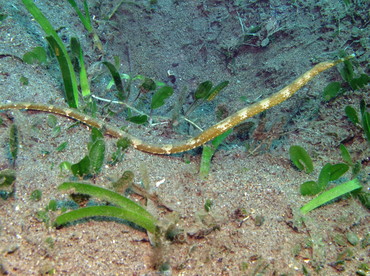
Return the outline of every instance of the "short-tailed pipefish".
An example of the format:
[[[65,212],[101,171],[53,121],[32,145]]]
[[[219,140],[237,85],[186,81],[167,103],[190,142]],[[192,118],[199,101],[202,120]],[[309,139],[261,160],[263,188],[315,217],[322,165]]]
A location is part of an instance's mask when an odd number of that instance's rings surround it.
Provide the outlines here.
[[[173,144],[150,144],[121,130],[120,129],[105,122],[82,113],[75,109],[61,107],[50,105],[34,103],[14,103],[0,104],[0,110],[9,110],[13,109],[22,110],[33,110],[57,114],[71,118],[81,122],[91,127],[103,129],[105,133],[114,137],[119,138],[125,137],[129,139],[133,147],[141,151],[156,154],[170,154],[184,152],[200,146],[239,124],[245,120],[270,108],[283,102],[289,98],[310,81],[317,75],[330,68],[355,56],[350,54],[350,56],[333,61],[322,62],[316,65],[311,69],[300,76],[291,83],[283,88],[279,91],[264,99],[240,110],[202,132],[198,135],[187,140]]]

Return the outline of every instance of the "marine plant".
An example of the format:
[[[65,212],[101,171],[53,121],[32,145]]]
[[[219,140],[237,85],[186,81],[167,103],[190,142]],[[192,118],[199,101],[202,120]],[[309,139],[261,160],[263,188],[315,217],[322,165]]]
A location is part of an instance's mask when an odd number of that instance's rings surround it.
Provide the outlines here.
[[[211,160],[215,152],[219,146],[227,137],[231,132],[231,130],[226,131],[228,132],[223,133],[212,140],[210,144],[209,145],[207,144],[203,146],[201,159],[199,172],[200,176],[204,179],[208,177],[210,169],[211,164]]]
[[[92,128],[91,133],[91,140],[88,144],[87,149],[88,147],[88,153],[78,162],[74,164],[68,163],[70,162],[65,161],[60,164],[60,168],[66,168],[70,170],[74,176],[85,177],[83,176],[95,175],[100,172],[103,164],[105,153],[105,144],[102,133],[96,128]]]
[[[349,181],[348,181],[322,193],[321,194],[304,205],[300,210],[302,214],[306,214],[312,210],[318,207],[331,201],[332,200],[349,193],[356,190],[363,188],[360,184],[358,179],[354,179]]]
[[[83,5],[84,9],[84,13],[79,9],[77,3],[73,0],[67,0],[76,12],[81,21],[85,28],[89,33],[89,34],[93,36],[93,40],[95,47],[99,49],[102,53],[103,49],[103,48],[102,44],[98,35],[94,29],[91,22],[91,17],[89,11],[88,3],[87,0],[84,0]]]
[[[19,142],[18,139],[18,129],[17,125],[13,123],[10,127],[9,138],[9,150],[11,157],[12,166],[15,167],[16,160],[18,155]]]
[[[18,153],[19,144],[18,137],[18,129],[17,125],[13,123],[10,127],[8,142],[9,152],[9,158],[10,164],[13,169],[6,169],[0,170],[0,198],[5,199],[11,197],[15,193],[15,189],[14,184],[16,180],[16,171],[14,170]]]
[[[324,88],[323,93],[323,97],[325,101],[331,100],[350,89],[355,90],[361,89],[369,83],[370,83],[370,76],[364,73],[356,76],[354,72],[354,64],[349,60],[343,61],[343,66],[339,70],[341,76],[343,81],[341,82],[331,82]],[[340,51],[339,55],[343,57],[348,56],[344,51]]]
[[[363,131],[368,142],[370,143],[370,114],[366,109],[366,104],[364,100],[363,99],[360,103],[360,116],[358,116],[357,111],[351,106],[346,106],[345,111],[345,113],[349,120],[356,126],[360,127]]]
[[[5,169],[0,171],[0,198],[5,199],[9,198],[9,197],[13,196],[13,195],[15,191],[14,183],[16,179],[16,171],[12,169]]]
[[[315,195],[319,193],[325,189],[330,181],[334,181],[338,179],[345,173],[346,173],[349,168],[346,164],[342,163],[334,164],[326,163],[322,168],[319,175],[318,180],[319,181],[308,181],[301,184],[300,189],[301,194],[305,196],[308,195]]]
[[[304,196],[311,196],[319,194],[319,195],[310,201],[301,208],[301,213],[306,214],[312,210],[324,204],[328,203],[334,199],[347,194],[351,193],[358,198],[365,207],[369,208],[369,193],[362,191],[362,186],[357,178],[360,168],[359,164],[353,162],[347,149],[342,143],[340,146],[341,153],[344,163],[331,164],[327,163],[323,166],[319,174],[317,181],[306,181],[300,185],[300,193]],[[311,158],[303,148],[298,146],[292,146],[290,149],[291,161],[302,171],[305,167],[307,173],[313,172],[314,167]],[[352,180],[344,182],[328,190],[324,191],[328,187],[329,182],[337,180],[341,177],[348,171],[351,166],[352,168]]]
[[[135,224],[144,228],[149,232],[154,233],[157,228],[157,221],[145,208],[131,200],[115,192],[93,185],[84,183],[72,182],[64,182],[57,188],[60,190],[66,190],[73,193],[82,194],[95,197],[108,202],[117,206],[92,206],[76,209],[60,215],[56,218],[54,223],[57,227],[76,220],[84,218],[96,216],[113,217],[126,220],[135,223]]]
[[[289,149],[290,158],[292,162],[298,169],[302,171],[303,169],[308,174],[312,172],[314,168],[313,163],[311,158],[307,152],[303,147],[296,145],[292,145]]]
[[[63,43],[61,39],[48,20],[37,7],[32,0],[21,0],[27,9],[33,16],[40,25],[46,34],[46,38],[58,61],[61,69],[65,91],[65,97],[70,107],[75,108],[79,107],[79,101],[78,99],[79,95],[77,81],[71,60],[69,56],[66,48]]]

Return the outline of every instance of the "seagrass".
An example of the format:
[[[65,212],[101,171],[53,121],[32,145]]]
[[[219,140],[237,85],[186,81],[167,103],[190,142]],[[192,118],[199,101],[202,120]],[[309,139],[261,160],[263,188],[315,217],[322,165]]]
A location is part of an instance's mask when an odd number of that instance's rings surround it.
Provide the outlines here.
[[[82,113],[75,109],[61,107],[50,105],[35,103],[14,103],[0,104],[0,110],[9,110],[13,109],[20,110],[33,110],[57,114],[71,118],[81,122],[91,127],[95,127],[103,130],[107,134],[117,138],[129,138],[133,147],[141,151],[156,154],[170,154],[184,152],[200,146],[239,124],[249,118],[285,101],[293,95],[316,76],[322,72],[344,61],[354,57],[353,55],[347,57],[332,61],[322,62],[316,65],[311,69],[300,76],[291,83],[272,95],[256,103],[246,107],[240,110],[200,133],[200,134],[182,142],[171,144],[150,144],[119,129],[101,120]]]

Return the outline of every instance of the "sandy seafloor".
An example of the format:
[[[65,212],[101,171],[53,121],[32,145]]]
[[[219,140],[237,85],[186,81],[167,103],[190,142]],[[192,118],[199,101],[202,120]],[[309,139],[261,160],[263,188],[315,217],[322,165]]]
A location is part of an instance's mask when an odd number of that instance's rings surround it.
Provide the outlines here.
[[[236,130],[216,152],[208,179],[201,179],[198,174],[201,150],[167,156],[159,156],[128,149],[122,161],[111,167],[107,163],[115,148],[116,139],[106,136],[106,161],[101,173],[87,182],[109,188],[111,182],[117,180],[124,171],[131,170],[135,176],[135,184],[150,183],[149,192],[157,194],[160,200],[174,212],[169,212],[148,201],[148,210],[157,216],[162,225],[175,225],[185,233],[178,242],[164,241],[159,249],[151,246],[146,232],[116,220],[90,220],[59,229],[52,228],[37,216],[53,198],[59,203],[68,201],[68,195],[57,190],[59,184],[72,179],[70,172],[60,173],[59,164],[63,161],[78,162],[86,153],[91,131],[84,125],[72,126],[76,121],[58,116],[57,123],[61,130],[57,136],[48,124],[48,114],[40,112],[12,111],[1,112],[0,139],[1,144],[0,169],[10,168],[9,153],[9,130],[12,123],[17,125],[19,132],[19,151],[15,166],[17,176],[14,197],[0,201],[0,272],[4,275],[157,275],[161,267],[165,275],[356,275],[361,265],[370,266],[370,245],[364,241],[370,235],[370,213],[355,197],[342,198],[313,211],[302,219],[298,209],[312,198],[300,196],[299,187],[304,181],[316,180],[323,164],[342,162],[339,145],[344,142],[355,162],[362,162],[359,178],[365,190],[369,190],[369,146],[361,131],[347,120],[344,113],[345,106],[350,105],[358,109],[362,98],[370,104],[369,86],[355,92],[347,88],[346,92],[329,102],[323,100],[322,91],[330,81],[342,82],[337,66],[318,76],[289,100],[259,116],[246,120],[260,127],[249,132],[246,127]],[[211,80],[214,84],[229,79],[230,85],[212,101],[205,103],[188,116],[203,129],[218,121],[216,109],[230,114],[277,91],[318,62],[334,58],[339,50],[356,53],[355,74],[369,74],[370,4],[368,0],[274,1],[176,1],[164,0],[123,3],[110,19],[106,19],[120,1],[89,1],[93,24],[102,42],[104,53],[94,49],[92,41],[67,1],[35,1],[67,45],[72,36],[79,37],[84,53],[93,95],[113,100],[115,92],[105,90],[110,76],[100,61],[113,61],[117,55],[121,62],[120,72],[134,76],[140,74],[175,86],[175,93],[166,104],[152,115],[170,118],[185,86],[187,91],[182,108],[186,110],[192,102],[191,94],[200,82]],[[19,1],[1,1],[0,13],[8,16],[0,22],[0,103],[26,101],[65,106],[61,78],[55,58],[42,65],[28,65],[16,59],[37,46],[47,47],[43,32]],[[199,132],[183,121],[176,127],[172,127],[168,119],[161,120],[162,124],[139,126],[126,122],[123,116],[110,116],[105,113],[100,115],[115,126],[126,126],[131,134],[156,143],[169,143],[183,140]],[[310,175],[297,170],[289,160],[290,145],[299,145],[305,148],[313,158],[315,169]],[[42,199],[36,202],[30,199],[31,192],[42,190]],[[214,205],[205,217],[204,203],[211,199]],[[347,235],[355,235],[359,240],[359,244],[348,243]],[[54,149],[63,142],[68,142],[67,148],[59,153]],[[339,182],[331,183],[330,187],[350,179],[348,172]],[[59,214],[58,210],[47,214],[51,221]],[[21,84],[20,77],[28,78],[29,85]],[[130,195],[131,199],[143,202],[140,196]],[[146,103],[137,106],[146,112]],[[122,107],[112,105],[112,110],[117,111]]]

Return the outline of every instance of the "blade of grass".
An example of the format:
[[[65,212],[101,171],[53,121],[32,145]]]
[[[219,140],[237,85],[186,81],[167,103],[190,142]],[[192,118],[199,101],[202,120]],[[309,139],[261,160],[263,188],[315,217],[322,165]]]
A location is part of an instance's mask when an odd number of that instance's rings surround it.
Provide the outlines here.
[[[233,130],[228,130],[228,131],[216,137],[212,140],[211,145],[204,145],[203,148],[201,159],[199,172],[200,176],[202,179],[206,179],[208,177],[212,158],[215,152],[219,146],[226,138],[232,131]]]
[[[131,200],[115,192],[96,186],[88,184],[75,182],[64,182],[57,188],[60,190],[73,190],[73,192],[78,193],[86,194],[109,202],[117,205],[131,212],[135,213],[152,220],[155,221],[154,217],[144,208],[138,204]]]
[[[47,36],[46,38],[49,44],[53,50],[55,54],[58,61],[61,72],[65,90],[65,97],[67,102],[70,107],[77,108],[78,106],[78,93],[77,82],[75,74],[72,67],[72,73],[70,70],[70,65],[69,67],[70,60],[69,55],[65,56],[61,47],[52,36]]]
[[[78,89],[76,77],[73,68],[72,64],[67,51],[62,41],[48,20],[33,2],[33,0],[22,0],[22,1],[26,8],[32,15],[39,24],[46,34],[48,36],[53,38],[48,40],[48,42],[53,41],[52,48],[58,60],[59,64],[61,68],[63,80],[65,88],[65,93],[66,99],[70,107],[77,108],[78,106]]]
[[[19,138],[18,129],[17,125],[13,123],[10,128],[9,137],[9,148],[12,159],[12,165],[14,169],[16,162],[16,160],[18,155],[19,143]]]
[[[71,37],[71,48],[74,52],[78,59],[80,67],[80,78],[81,92],[84,99],[89,98],[90,98],[90,102],[91,100],[90,95],[91,97],[91,93],[88,80],[87,73],[84,61],[83,52],[80,44],[78,40],[78,39],[73,37],[72,39]]]
[[[89,33],[92,33],[93,30],[87,4],[86,0],[84,2],[84,11],[86,15],[84,15],[78,7],[76,2],[73,0],[67,0],[74,9],[79,17],[84,26]]]
[[[109,70],[111,74],[115,84],[118,91],[119,92],[118,97],[121,100],[125,100],[124,90],[121,77],[116,68],[112,63],[105,61],[106,62],[102,62],[108,69]]]
[[[72,222],[76,220],[91,217],[98,216],[113,217],[126,220],[134,223],[152,233],[156,231],[155,219],[150,219],[137,213],[121,208],[112,206],[93,206],[91,207],[86,207],[71,211],[63,214],[57,217],[54,223],[56,227]]]
[[[352,180],[344,183],[324,192],[303,206],[300,210],[302,214],[306,214],[312,210],[338,197],[346,194],[357,189],[362,188],[357,178]]]
[[[203,146],[203,147],[200,165],[199,174],[202,179],[206,179],[208,177],[210,169],[210,165],[212,157],[215,151],[215,150],[212,146],[206,145]]]
[[[91,22],[91,17],[89,12],[87,0],[84,0],[83,6],[84,4],[84,10],[85,16],[78,7],[76,2],[73,0],[67,0],[74,9],[79,17],[86,30],[93,36],[94,45],[101,51],[103,50],[103,47],[100,39],[94,29]]]

